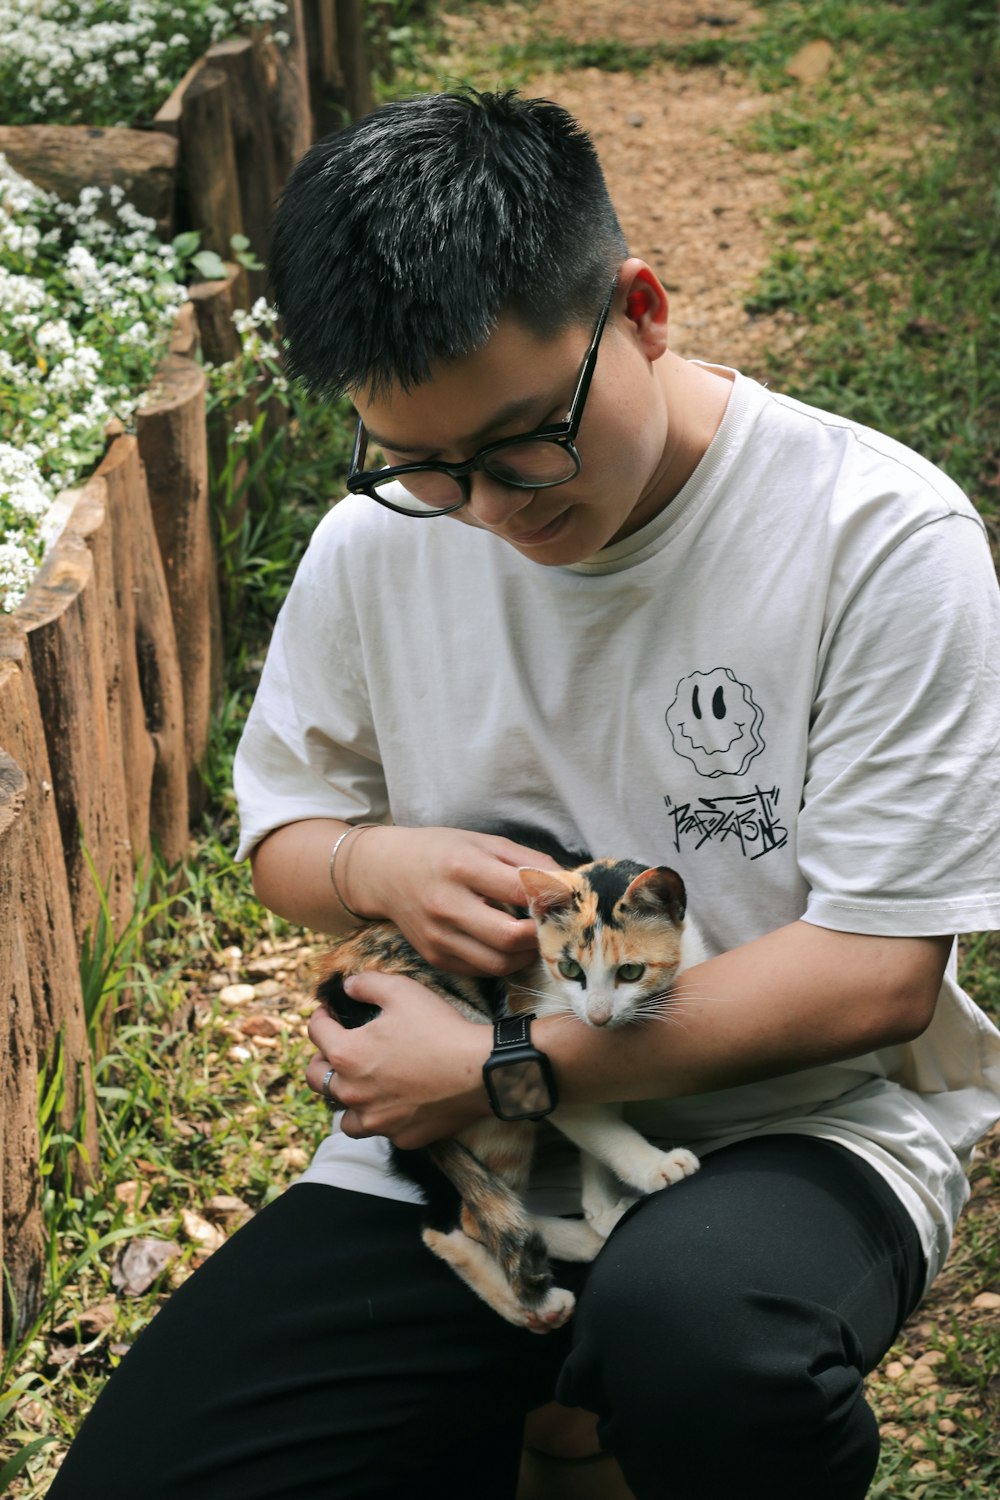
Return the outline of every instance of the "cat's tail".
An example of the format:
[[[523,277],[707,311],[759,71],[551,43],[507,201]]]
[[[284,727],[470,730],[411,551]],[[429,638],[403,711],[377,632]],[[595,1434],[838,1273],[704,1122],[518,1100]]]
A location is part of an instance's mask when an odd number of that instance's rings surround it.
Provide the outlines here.
[[[504,1179],[488,1166],[465,1145],[455,1139],[445,1139],[431,1145],[427,1150],[435,1164],[454,1186],[462,1199],[461,1227],[470,1238],[478,1240],[501,1266],[518,1300],[528,1307],[537,1306],[554,1284],[545,1241],[534,1227],[517,1194]]]

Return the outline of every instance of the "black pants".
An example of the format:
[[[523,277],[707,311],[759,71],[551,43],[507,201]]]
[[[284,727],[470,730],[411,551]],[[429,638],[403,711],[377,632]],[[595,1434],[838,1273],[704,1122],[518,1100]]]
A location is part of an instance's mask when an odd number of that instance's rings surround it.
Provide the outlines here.
[[[48,1494],[52,1500],[504,1500],[514,1497],[522,1415],[553,1398],[598,1412],[602,1442],[615,1453],[638,1500],[862,1500],[876,1466],[879,1432],[863,1393],[863,1377],[882,1357],[920,1293],[925,1269],[916,1231],[895,1195],[867,1165],[842,1148],[806,1137],[783,1136],[742,1143],[708,1156],[699,1174],[635,1206],[590,1268],[558,1266],[561,1284],[585,1288],[571,1324],[554,1335],[538,1336],[505,1324],[421,1245],[418,1207],[316,1185],[297,1185],[241,1230],[174,1294],[109,1381]]]

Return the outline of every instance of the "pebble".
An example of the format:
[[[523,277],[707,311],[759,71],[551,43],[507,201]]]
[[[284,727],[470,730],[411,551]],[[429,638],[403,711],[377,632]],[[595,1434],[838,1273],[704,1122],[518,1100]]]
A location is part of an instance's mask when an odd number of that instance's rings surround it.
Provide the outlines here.
[[[937,1423],[937,1431],[944,1436],[950,1436],[958,1432],[958,1424],[949,1418],[945,1418]]]
[[[986,1291],[979,1294],[972,1300],[971,1307],[978,1309],[995,1309],[1000,1308],[1000,1294]]]
[[[236,1062],[244,1062],[250,1060],[253,1055],[252,1051],[248,1047],[241,1045],[235,1045],[227,1050],[226,1056],[230,1060]]]
[[[250,1015],[241,1022],[240,1029],[245,1036],[253,1036],[259,1039],[264,1038],[277,1038],[283,1033],[284,1029],[280,1022],[270,1015]]]
[[[252,985],[243,983],[228,984],[219,991],[219,1000],[221,1004],[228,1006],[239,1006],[255,998],[256,992]]]

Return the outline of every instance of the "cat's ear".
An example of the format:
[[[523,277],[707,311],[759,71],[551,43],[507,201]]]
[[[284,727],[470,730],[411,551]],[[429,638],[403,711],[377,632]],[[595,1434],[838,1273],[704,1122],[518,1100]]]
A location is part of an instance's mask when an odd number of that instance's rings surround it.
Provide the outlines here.
[[[571,876],[562,872],[540,870],[522,866],[518,871],[528,902],[530,911],[535,918],[545,918],[555,911],[565,908],[572,903],[575,887]]]
[[[673,921],[678,924],[683,921],[686,909],[686,890],[683,880],[677,872],[668,867],[654,867],[646,870],[634,879],[626,890],[623,900],[640,908],[667,912]]]

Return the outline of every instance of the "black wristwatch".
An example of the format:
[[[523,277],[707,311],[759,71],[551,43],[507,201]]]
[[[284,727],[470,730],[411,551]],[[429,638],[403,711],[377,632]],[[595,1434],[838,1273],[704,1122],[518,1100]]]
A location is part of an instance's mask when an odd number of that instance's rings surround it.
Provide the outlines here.
[[[483,1066],[483,1078],[491,1106],[496,1116],[506,1121],[543,1119],[557,1107],[558,1097],[553,1071],[548,1057],[531,1043],[530,1024],[535,1018],[533,1013],[497,1020],[494,1024],[494,1043],[492,1053]]]

